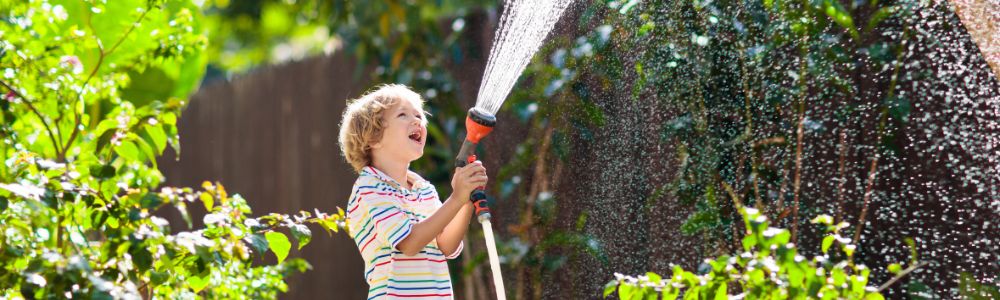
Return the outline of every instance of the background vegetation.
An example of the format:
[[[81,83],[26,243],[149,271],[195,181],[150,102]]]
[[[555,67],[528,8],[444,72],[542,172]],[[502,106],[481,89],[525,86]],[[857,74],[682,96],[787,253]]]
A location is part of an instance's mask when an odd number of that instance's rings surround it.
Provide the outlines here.
[[[303,224],[314,223],[329,231],[338,231],[343,211],[334,214],[302,212],[295,216],[272,214],[251,218],[251,209],[242,197],[228,194],[222,185],[205,182],[199,190],[160,186],[162,179],[155,160],[169,146],[180,152],[175,126],[189,95],[201,81],[207,61],[203,50],[207,44],[200,8],[189,1],[117,1],[102,3],[74,1],[0,1],[2,46],[0,60],[4,96],[0,180],[0,294],[5,298],[190,298],[196,295],[212,298],[274,298],[287,288],[283,280],[290,272],[304,272],[310,265],[301,259],[285,259],[291,247],[285,228],[301,248],[311,240],[311,231]],[[186,219],[188,231],[171,232],[168,221],[152,214],[164,208],[176,208]],[[204,217],[205,228],[192,229],[187,205],[203,205],[209,214]],[[252,256],[260,257],[269,251],[277,257],[277,265],[254,265]]]
[[[883,291],[887,296],[938,297],[971,291],[995,292],[999,246],[993,204],[979,200],[997,197],[996,152],[989,150],[990,111],[982,103],[995,103],[998,85],[946,2],[901,1],[610,1],[578,1],[566,15],[501,109],[499,130],[484,143],[482,158],[487,159],[508,289],[514,299],[591,298],[614,273],[674,272],[690,291],[764,293],[773,276],[759,283],[746,261],[728,259],[757,245],[795,243],[781,251],[833,260],[796,262],[772,271],[783,276],[820,267],[830,272],[812,279],[840,278],[861,284],[837,291],[862,297],[870,294],[853,288],[891,280],[902,268],[892,263],[922,266]],[[200,189],[163,187],[155,159],[168,147],[180,152],[176,125],[189,95],[204,81],[230,80],[248,72],[268,72],[262,67],[342,51],[354,57],[357,81],[405,83],[427,97],[431,118],[427,156],[411,166],[449,194],[448,180],[465,110],[472,105],[480,71],[470,61],[484,62],[489,48],[476,33],[493,31],[501,3],[480,0],[394,1],[131,1],[109,3],[85,1],[0,1],[3,136],[0,197],[1,293],[26,297],[187,295],[275,297],[288,273],[309,268],[303,260],[286,259],[290,234],[300,247],[310,240],[309,222],[334,232],[343,213],[253,214],[243,198],[227,194],[221,184],[206,184]],[[470,245],[480,253],[452,266],[456,286],[485,296],[490,290],[479,245]],[[205,227],[173,233],[163,219],[152,217],[159,208],[174,207],[185,215],[190,204],[206,207]],[[752,207],[773,226],[789,229],[772,236],[743,217],[738,207]],[[853,250],[828,254],[830,233],[805,221],[827,213],[838,244]],[[715,282],[698,288],[689,279],[715,272],[750,276],[745,280]],[[269,251],[276,254],[277,266],[250,262]],[[721,269],[701,268],[703,256],[712,256]],[[654,275],[641,281],[622,278],[615,283],[660,282]],[[647,295],[648,288],[620,296]],[[481,240],[475,225],[469,240]]]

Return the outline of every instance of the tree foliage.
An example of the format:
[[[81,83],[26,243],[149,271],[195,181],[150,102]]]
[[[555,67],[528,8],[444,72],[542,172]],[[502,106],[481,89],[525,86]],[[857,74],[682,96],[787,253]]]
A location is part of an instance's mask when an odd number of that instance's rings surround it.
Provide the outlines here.
[[[200,7],[187,0],[59,1],[0,1],[0,51],[2,124],[0,134],[0,252],[0,295],[9,298],[188,298],[197,295],[213,298],[273,298],[286,289],[283,279],[291,272],[308,270],[309,264],[299,259],[286,259],[290,247],[286,229],[302,247],[312,236],[305,224],[314,223],[333,233],[342,226],[343,211],[333,214],[301,212],[294,216],[271,214],[252,219],[250,207],[240,195],[229,195],[221,184],[205,183],[199,190],[159,186],[163,179],[155,161],[169,145],[180,152],[176,124],[187,98],[204,75],[206,41]],[[189,230],[172,233],[170,223],[156,214],[166,208],[178,209]],[[204,219],[205,228],[191,229],[188,205],[203,205],[208,212]],[[253,264],[254,257],[263,257],[268,250],[277,256],[278,265]]]

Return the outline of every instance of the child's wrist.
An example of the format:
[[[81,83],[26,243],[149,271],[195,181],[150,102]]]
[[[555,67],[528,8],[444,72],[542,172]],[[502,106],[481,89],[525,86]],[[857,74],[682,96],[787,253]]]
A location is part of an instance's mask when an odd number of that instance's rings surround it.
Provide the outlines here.
[[[467,191],[456,191],[454,195],[453,194],[453,198],[455,198],[461,202],[470,202],[470,199],[471,191],[465,192]]]

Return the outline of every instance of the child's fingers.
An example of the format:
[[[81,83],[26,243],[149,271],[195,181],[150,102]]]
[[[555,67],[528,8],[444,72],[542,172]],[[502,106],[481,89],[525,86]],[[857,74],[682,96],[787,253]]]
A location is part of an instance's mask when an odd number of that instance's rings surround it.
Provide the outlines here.
[[[474,162],[467,165],[456,170],[456,175],[464,175],[466,176],[476,174],[481,172],[485,173],[485,167],[483,167],[481,161],[477,161]]]
[[[481,173],[485,174],[486,169],[485,168],[481,163],[479,164],[470,165],[470,170],[472,174],[477,174]]]
[[[470,177],[470,183],[472,183],[478,185],[482,185],[489,181],[487,175],[483,174],[481,175],[477,175]]]

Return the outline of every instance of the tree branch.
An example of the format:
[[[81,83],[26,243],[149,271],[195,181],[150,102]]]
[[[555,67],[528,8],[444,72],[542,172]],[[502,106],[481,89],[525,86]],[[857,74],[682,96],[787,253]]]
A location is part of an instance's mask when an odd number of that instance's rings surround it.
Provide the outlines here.
[[[49,124],[45,120],[44,115],[39,112],[34,106],[29,99],[9,85],[6,81],[0,80],[0,84],[11,92],[15,94],[18,98],[22,99],[26,105],[39,119],[42,123],[50,137],[54,146],[59,147],[58,141]],[[58,149],[57,152],[58,155]]]
[[[791,235],[791,239],[793,243],[797,242],[797,237],[799,224],[800,193],[802,166],[802,153],[804,132],[805,112],[805,99],[808,94],[808,84],[805,79],[807,72],[806,65],[808,36],[804,37],[800,46],[801,58],[799,74],[800,86],[801,89],[798,104],[798,112],[797,139],[795,157],[795,169],[793,189],[792,226]]]
[[[880,122],[878,127],[874,153],[874,157],[871,163],[866,186],[865,192],[863,196],[863,206],[853,238],[853,243],[858,244],[863,229],[865,225],[866,218],[874,189],[874,185],[877,177],[877,167],[880,156],[878,152],[878,148],[881,144],[882,138],[882,133],[887,117],[887,109],[883,109],[880,118]]]
[[[928,262],[918,262],[918,263],[907,268],[902,271],[888,281],[883,284],[879,287],[877,291],[881,293],[883,291],[910,273],[928,264]]]
[[[146,7],[146,8],[136,21],[132,25],[106,53],[99,39],[97,39],[97,43],[99,51],[98,61],[87,77],[84,81],[81,87],[81,93],[78,95],[79,101],[83,101],[83,93],[90,81],[96,74],[99,69],[102,65],[105,57],[114,52],[121,44],[135,29],[144,19],[152,7]],[[58,150],[57,157],[58,161],[65,161],[65,156],[75,139],[79,135],[82,122],[81,113],[77,113],[74,109],[75,120],[75,124],[72,132],[67,142]],[[88,25],[93,29],[88,20]]]
[[[858,244],[865,222],[877,173],[877,165],[879,158],[878,146],[880,148],[883,133],[886,123],[888,115],[888,108],[883,106],[877,130],[877,135],[873,160],[869,171],[868,182],[864,196],[863,206],[856,230],[853,239],[853,244]],[[890,98],[894,96],[895,90],[898,82],[899,72],[902,67],[901,55],[904,48],[902,46],[896,53],[896,59],[893,63],[894,69],[890,81],[887,97]],[[905,45],[905,37],[909,35],[909,30],[904,28],[903,36]]]
[[[847,128],[845,123],[839,133],[839,140],[840,147],[838,172],[840,173],[837,191],[837,208],[835,220],[835,225],[842,221],[843,217],[843,209],[844,199],[846,191],[845,186],[847,181],[846,172],[846,158],[848,145],[847,144],[847,136],[846,132]]]

